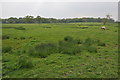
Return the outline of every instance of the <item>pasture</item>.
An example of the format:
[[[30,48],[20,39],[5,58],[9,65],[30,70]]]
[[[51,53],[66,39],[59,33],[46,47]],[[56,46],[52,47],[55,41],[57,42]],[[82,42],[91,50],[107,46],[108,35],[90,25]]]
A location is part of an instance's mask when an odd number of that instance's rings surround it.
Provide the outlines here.
[[[2,52],[2,63],[3,69],[2,74],[3,72],[3,78],[114,78],[118,77],[118,27],[117,23],[110,23],[106,25],[107,29],[102,31],[101,27],[103,26],[102,23],[88,23],[82,22],[84,23],[52,23],[46,24],[48,23],[42,24],[2,24],[2,45],[3,43]]]

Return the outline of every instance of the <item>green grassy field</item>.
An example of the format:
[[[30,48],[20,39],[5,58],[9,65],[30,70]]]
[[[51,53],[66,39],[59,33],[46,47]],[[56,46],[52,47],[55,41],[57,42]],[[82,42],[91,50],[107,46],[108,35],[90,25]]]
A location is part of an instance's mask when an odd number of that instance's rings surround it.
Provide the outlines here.
[[[3,50],[4,52],[2,53],[3,57],[3,64],[2,62],[3,70],[3,78],[114,78],[118,77],[118,30],[117,23],[110,23],[106,25],[107,29],[108,30],[101,30],[102,23],[52,23],[50,24],[3,24],[2,27],[2,32],[3,30],[2,36],[4,37],[2,41],[3,45]],[[59,47],[59,42],[62,41],[65,43],[65,41],[63,41],[66,36],[71,36],[74,40],[79,39],[82,43],[78,45],[76,44],[72,44],[78,47],[82,45],[83,47],[85,44],[85,40],[88,38],[92,40],[93,41],[92,46],[93,46],[92,50],[90,47],[90,51],[93,51],[93,47],[94,48],[98,51],[96,52],[90,52],[85,49],[86,50],[81,50],[81,51],[74,54],[64,54],[65,52],[66,51],[71,53],[72,48],[64,48],[68,50],[59,52],[59,51],[48,53],[50,54],[46,56],[48,57],[43,58],[39,56],[38,57],[29,55],[30,49],[35,47],[36,45],[44,43],[50,43],[55,44]],[[94,40],[99,41],[105,44],[106,45],[97,45],[100,43],[94,43]],[[69,46],[70,43],[66,43],[63,47],[67,45]],[[40,48],[45,50],[42,51],[46,50],[46,46],[45,48]],[[48,50],[50,49],[49,45],[47,49]],[[26,69],[25,67],[27,63],[28,64]],[[24,65],[23,66],[22,68],[20,64]],[[51,51],[46,52],[47,53]],[[33,52],[32,55],[34,55]]]

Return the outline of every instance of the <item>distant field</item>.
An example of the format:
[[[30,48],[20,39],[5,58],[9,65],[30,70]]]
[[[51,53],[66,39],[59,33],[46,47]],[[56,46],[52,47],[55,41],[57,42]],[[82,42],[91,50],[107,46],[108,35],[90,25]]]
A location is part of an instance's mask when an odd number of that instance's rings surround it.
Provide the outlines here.
[[[3,78],[114,78],[118,77],[118,28],[117,23],[110,23],[106,25],[107,29],[102,31],[101,27],[103,26],[102,23],[52,23],[50,24],[3,24],[2,27],[2,32],[3,54]],[[42,51],[46,54],[43,54],[35,51],[35,50]],[[24,61],[25,59],[26,63]],[[78,41],[77,43],[75,42]],[[38,46],[35,45],[40,45]]]

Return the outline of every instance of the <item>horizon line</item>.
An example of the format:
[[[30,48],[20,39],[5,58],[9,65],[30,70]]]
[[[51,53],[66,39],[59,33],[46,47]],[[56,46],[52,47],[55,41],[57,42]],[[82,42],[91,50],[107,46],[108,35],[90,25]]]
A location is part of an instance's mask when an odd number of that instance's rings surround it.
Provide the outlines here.
[[[99,17],[88,16],[76,17],[64,17],[60,18],[54,17],[48,17],[37,15],[40,16],[42,18],[48,18],[61,19],[67,19],[80,18],[104,18],[106,17],[102,17],[98,16]],[[24,16],[18,16],[20,17],[15,16],[5,17],[0,17],[2,19],[15,18],[24,18],[26,16],[33,16],[35,19],[37,16],[30,15],[26,15]],[[116,20],[118,19],[114,19],[112,16],[111,19]]]

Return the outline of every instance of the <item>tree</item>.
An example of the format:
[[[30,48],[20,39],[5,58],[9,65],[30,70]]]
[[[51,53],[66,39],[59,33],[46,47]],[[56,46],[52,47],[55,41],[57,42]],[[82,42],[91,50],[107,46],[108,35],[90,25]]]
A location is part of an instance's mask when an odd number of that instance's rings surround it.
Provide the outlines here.
[[[39,16],[38,15],[35,19],[36,23],[41,23],[41,17]]]
[[[89,18],[85,17],[81,18],[65,18],[61,19],[49,18],[45,18],[38,16],[35,18],[32,16],[26,15],[28,16],[16,18],[15,17],[11,17],[6,19],[2,19],[2,23],[70,23],[85,22],[103,22],[104,26],[107,22],[114,22],[114,21],[111,17],[111,15],[106,15],[106,17],[104,18],[99,18],[101,17],[97,18]]]
[[[105,19],[104,17],[103,20],[103,25],[106,25],[107,21],[110,20],[112,15],[107,14]]]
[[[32,16],[28,16],[28,15],[24,17],[25,23],[35,23],[33,21],[34,17]]]

